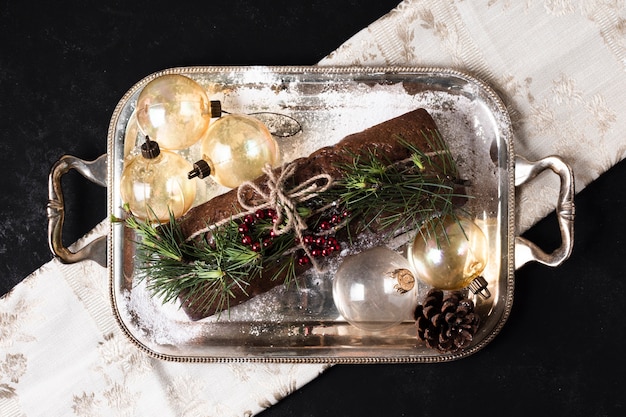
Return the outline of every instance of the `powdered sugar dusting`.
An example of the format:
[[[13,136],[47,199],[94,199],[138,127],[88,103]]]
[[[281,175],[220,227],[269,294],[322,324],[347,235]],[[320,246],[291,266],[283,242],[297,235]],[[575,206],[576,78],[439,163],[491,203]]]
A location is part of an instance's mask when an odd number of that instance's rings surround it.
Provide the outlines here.
[[[182,344],[194,339],[199,333],[199,329],[193,325],[177,303],[164,303],[159,299],[153,296],[147,288],[145,280],[136,284],[131,291],[124,291],[124,295],[127,305],[129,315],[135,323],[137,329],[143,332],[143,335],[154,342],[160,345],[175,345]]]

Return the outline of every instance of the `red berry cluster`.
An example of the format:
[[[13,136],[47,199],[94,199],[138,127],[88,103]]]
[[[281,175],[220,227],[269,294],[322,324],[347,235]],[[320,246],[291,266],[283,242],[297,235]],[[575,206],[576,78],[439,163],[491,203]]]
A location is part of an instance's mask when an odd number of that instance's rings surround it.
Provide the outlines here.
[[[256,239],[252,236],[256,235],[255,227],[258,223],[271,221],[274,224],[277,220],[277,214],[275,210],[271,209],[257,209],[254,214],[248,214],[244,216],[238,227],[238,230],[241,235],[241,241],[245,246],[250,246],[253,251],[260,252],[262,248],[268,248],[272,245],[275,234],[270,228],[268,233],[262,233],[260,237]]]
[[[341,246],[337,239],[331,235],[334,227],[338,225],[351,214],[347,211],[332,213],[330,216],[321,219],[316,228],[316,232],[308,234],[302,236],[302,243],[296,237],[295,244],[304,246],[307,250],[299,249],[296,254],[296,259],[299,265],[303,266],[309,264],[311,260],[309,256],[316,258],[325,257],[341,250]],[[238,225],[238,231],[241,237],[241,243],[249,247],[256,252],[260,252],[271,247],[274,242],[276,235],[272,229],[271,225],[275,224],[278,219],[276,211],[268,208],[269,209],[258,209],[254,213],[246,214],[241,220]]]
[[[315,258],[326,257],[341,250],[341,246],[337,239],[333,236],[327,236],[327,232],[331,230],[349,216],[349,212],[345,211],[340,214],[332,214],[328,219],[322,219],[318,227],[318,234],[309,234],[302,236],[302,243],[308,250],[308,255],[304,250],[298,251],[297,260],[298,264],[302,266],[311,263],[310,255]]]

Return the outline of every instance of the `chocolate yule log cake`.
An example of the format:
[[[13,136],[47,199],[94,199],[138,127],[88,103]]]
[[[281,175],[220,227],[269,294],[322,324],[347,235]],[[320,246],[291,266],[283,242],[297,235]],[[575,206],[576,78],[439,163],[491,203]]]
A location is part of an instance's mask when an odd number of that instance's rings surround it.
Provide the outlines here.
[[[452,212],[466,200],[454,161],[432,118],[425,109],[417,109],[346,137],[333,146],[326,147],[276,168],[267,167],[262,176],[193,208],[182,217],[153,229],[135,219],[128,223],[140,237],[138,247],[149,290],[166,301],[178,298],[188,316],[195,321],[222,312],[280,284],[288,284],[310,268],[323,270],[330,259],[381,244],[398,234],[419,228],[425,219]]]

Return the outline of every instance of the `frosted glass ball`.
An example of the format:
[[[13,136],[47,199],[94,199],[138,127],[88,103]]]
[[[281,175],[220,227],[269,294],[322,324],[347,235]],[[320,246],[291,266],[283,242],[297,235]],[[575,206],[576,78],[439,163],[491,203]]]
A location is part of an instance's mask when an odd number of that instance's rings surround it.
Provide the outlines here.
[[[170,210],[175,217],[180,217],[190,209],[196,194],[196,183],[187,179],[187,173],[191,167],[190,163],[176,153],[165,150],[161,150],[157,158],[149,159],[139,155],[129,160],[124,167],[120,181],[120,189],[122,200],[128,205],[131,212],[140,219],[153,221],[166,222],[170,220]]]
[[[275,166],[280,159],[278,144],[264,124],[254,117],[241,114],[229,114],[218,119],[210,125],[202,141],[202,157],[209,165],[212,177],[219,183],[227,187],[234,188],[246,181],[251,181],[261,176],[265,165]]]
[[[417,274],[417,278],[433,287],[445,290],[459,290],[467,286],[482,273],[487,264],[488,258],[488,242],[482,230],[470,219],[463,217],[446,216],[440,219],[432,221],[425,225],[417,235],[409,251],[411,264]]]
[[[192,79],[178,74],[169,74],[154,79],[145,86],[138,97],[136,109],[137,121],[143,133],[147,135],[164,149],[177,150],[188,148],[199,140],[208,128],[210,121],[210,101],[204,89]]]
[[[410,320],[417,303],[417,288],[407,260],[399,254],[385,247],[377,247],[346,258],[340,266],[335,275],[333,285],[333,299],[338,310],[345,320],[356,327],[368,331],[381,331],[398,324],[405,320]]]

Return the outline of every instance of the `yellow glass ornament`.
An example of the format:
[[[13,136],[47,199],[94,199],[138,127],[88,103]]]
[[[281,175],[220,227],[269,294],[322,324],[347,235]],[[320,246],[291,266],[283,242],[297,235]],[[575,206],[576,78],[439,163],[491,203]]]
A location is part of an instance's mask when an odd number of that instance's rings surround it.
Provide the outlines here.
[[[169,74],[154,79],[145,86],[138,97],[136,109],[137,121],[142,131],[160,145],[162,149],[177,150],[188,148],[199,140],[205,132],[209,125],[211,117],[211,105],[205,90],[195,81],[187,77],[176,74]]]
[[[447,290],[458,290],[466,287],[481,274],[487,265],[488,255],[488,242],[482,230],[472,221],[465,217],[449,215],[429,221],[420,231],[415,238],[409,252],[409,259],[420,280],[436,288]]]
[[[160,150],[158,144],[146,137],[146,142],[141,147],[141,154],[129,159],[124,167],[120,183],[120,191],[123,202],[127,204],[131,212],[137,217],[144,220],[167,222],[170,218],[170,212],[176,217],[181,216],[189,210],[195,198],[196,190],[196,183],[187,179],[187,172],[191,168],[191,164],[176,153],[165,150]]]
[[[197,177],[202,178],[211,175],[215,181],[224,186],[234,188],[246,181],[251,181],[262,175],[265,165],[275,166],[280,158],[278,144],[264,124],[254,117],[242,114],[229,114],[218,119],[210,125],[202,140],[201,149],[203,159],[194,164],[194,170],[189,173],[189,178]]]

